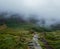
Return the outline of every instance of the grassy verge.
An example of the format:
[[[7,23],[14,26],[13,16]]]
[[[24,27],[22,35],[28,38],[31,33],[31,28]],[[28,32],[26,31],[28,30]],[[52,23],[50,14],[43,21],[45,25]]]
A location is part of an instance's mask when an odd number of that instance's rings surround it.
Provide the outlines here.
[[[46,49],[44,44],[41,40],[43,37],[44,36],[40,33],[38,33],[39,39],[38,41],[40,45],[42,48],[42,49]]]
[[[48,43],[52,48],[56,49],[60,49],[60,31],[56,31],[54,32],[46,32],[46,33],[45,37],[44,35],[40,33],[39,35],[40,39],[43,38],[45,38]],[[43,49],[45,49],[43,42],[39,41],[41,46],[42,46]]]
[[[46,36],[45,37],[49,44],[51,46],[55,49],[60,49],[60,31],[54,31],[56,32],[52,32],[46,33]]]
[[[27,49],[27,44],[32,38],[32,34],[29,33],[29,31],[23,29],[17,28],[7,28],[3,30],[0,30],[0,49]]]
[[[39,40],[40,41],[38,41],[40,45],[42,48],[42,49],[46,49],[44,43],[43,42]]]

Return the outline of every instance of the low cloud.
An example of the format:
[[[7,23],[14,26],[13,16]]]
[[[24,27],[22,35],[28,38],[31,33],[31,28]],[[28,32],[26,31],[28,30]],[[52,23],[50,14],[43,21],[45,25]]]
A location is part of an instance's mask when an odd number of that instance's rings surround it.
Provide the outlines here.
[[[51,22],[51,23],[54,22],[53,19],[56,19],[56,21],[60,21],[60,0],[33,0],[33,1],[32,0],[0,0],[0,12],[6,12],[7,11],[7,12],[13,12],[14,13],[24,14],[25,15],[25,17],[29,17],[30,14],[38,15],[36,17],[38,17],[40,19],[40,18],[43,18],[47,20],[47,22]],[[29,3],[29,2],[31,2]],[[51,21],[52,21],[52,22]]]

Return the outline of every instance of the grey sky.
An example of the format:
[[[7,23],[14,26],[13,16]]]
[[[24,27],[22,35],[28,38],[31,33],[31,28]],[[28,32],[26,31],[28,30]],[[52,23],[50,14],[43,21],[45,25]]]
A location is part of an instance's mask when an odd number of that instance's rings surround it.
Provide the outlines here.
[[[60,0],[0,0],[0,11],[11,11],[19,13],[25,14],[26,16],[30,14],[37,14],[39,18],[42,17],[48,19],[46,20],[50,20],[52,17],[52,19],[56,19],[59,20],[60,18]]]

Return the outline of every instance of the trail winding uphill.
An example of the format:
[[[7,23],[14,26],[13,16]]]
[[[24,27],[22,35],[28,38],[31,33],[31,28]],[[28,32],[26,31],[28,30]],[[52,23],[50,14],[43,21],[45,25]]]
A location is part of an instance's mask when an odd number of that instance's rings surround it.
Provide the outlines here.
[[[33,38],[33,41],[35,49],[42,49],[39,43],[38,42],[38,34],[35,34]]]

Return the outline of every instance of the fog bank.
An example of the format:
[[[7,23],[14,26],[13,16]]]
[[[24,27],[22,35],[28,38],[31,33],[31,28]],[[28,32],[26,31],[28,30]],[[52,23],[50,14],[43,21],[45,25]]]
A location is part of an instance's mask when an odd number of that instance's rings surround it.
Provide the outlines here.
[[[36,15],[35,17],[39,19],[45,19],[48,25],[49,24],[50,24],[60,21],[60,0],[0,0],[0,12],[8,12],[12,14],[17,13],[24,15],[24,18],[30,17],[30,15]],[[32,16],[32,17],[33,17],[34,16]]]

